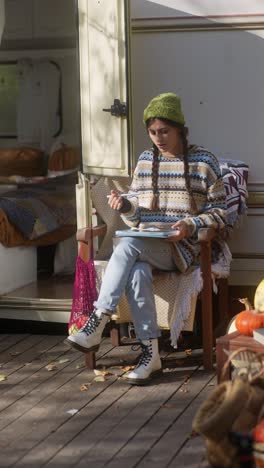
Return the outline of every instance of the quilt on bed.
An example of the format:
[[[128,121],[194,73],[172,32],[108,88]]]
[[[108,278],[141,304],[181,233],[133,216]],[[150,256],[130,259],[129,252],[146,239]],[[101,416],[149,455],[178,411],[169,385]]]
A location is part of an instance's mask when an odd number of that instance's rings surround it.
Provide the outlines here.
[[[21,185],[17,190],[7,192],[0,199],[0,209],[4,211],[10,223],[21,232],[26,239],[33,240],[59,229],[66,225],[76,225],[76,210],[75,185],[77,181],[77,176],[75,172],[67,175],[50,179],[38,184],[29,184]]]

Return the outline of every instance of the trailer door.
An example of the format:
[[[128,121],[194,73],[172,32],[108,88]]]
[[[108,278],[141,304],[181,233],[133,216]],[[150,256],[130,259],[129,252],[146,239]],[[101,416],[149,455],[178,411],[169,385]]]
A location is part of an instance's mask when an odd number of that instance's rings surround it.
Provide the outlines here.
[[[129,40],[130,34],[129,11],[129,0],[78,0],[80,77],[81,120],[83,173],[111,176],[129,176],[133,165],[132,157],[131,132],[131,103],[129,99],[130,73],[129,59],[130,55]]]

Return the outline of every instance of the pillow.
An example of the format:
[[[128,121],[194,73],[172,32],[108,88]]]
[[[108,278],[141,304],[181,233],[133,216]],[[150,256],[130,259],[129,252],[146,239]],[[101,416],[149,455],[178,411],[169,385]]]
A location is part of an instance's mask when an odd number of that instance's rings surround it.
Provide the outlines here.
[[[25,177],[30,177],[39,176],[43,175],[44,163],[44,153],[40,150],[35,148],[27,147],[22,147],[20,148],[4,148],[0,149],[0,176],[4,176],[19,175]]]
[[[128,191],[131,181],[129,178],[121,177],[117,177],[113,179],[109,177],[101,177],[95,185],[91,187],[91,196],[93,205],[97,213],[105,224],[107,225],[107,232],[103,239],[96,257],[97,260],[105,260],[109,258],[113,249],[113,236],[115,231],[127,228],[127,226],[122,219],[119,212],[112,210],[108,204],[107,197],[111,192],[112,189],[117,190],[124,193]]]
[[[48,163],[48,171],[70,171],[79,167],[80,163],[80,153],[77,148],[70,146],[61,143],[60,148],[53,152],[50,157]]]
[[[3,186],[0,182],[0,197],[1,197],[5,194],[11,191],[17,190],[17,185],[15,184],[13,185],[3,184]]]

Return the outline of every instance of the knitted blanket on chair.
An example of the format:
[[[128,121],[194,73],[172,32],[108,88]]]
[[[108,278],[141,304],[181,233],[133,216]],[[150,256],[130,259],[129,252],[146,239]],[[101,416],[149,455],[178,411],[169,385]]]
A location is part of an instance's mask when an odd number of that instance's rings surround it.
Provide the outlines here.
[[[176,294],[173,310],[170,322],[170,333],[171,345],[175,348],[177,348],[177,341],[182,330],[192,311],[193,303],[193,298],[197,298],[203,287],[203,281],[200,268],[196,268],[183,274],[183,273],[177,274],[178,278],[175,282]],[[231,253],[227,245],[224,241],[220,241],[222,245],[221,254],[217,262],[217,263],[212,264],[212,271],[213,289],[216,294],[217,290],[215,280],[217,278],[227,278],[230,273],[230,265],[232,258]]]

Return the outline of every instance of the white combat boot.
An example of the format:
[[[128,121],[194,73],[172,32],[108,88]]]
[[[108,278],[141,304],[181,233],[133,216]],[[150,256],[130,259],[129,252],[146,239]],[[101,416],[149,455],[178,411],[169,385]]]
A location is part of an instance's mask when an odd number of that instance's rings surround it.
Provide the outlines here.
[[[140,385],[144,385],[150,381],[152,377],[159,376],[162,372],[162,366],[159,353],[158,346],[158,339],[152,339],[148,340],[145,340],[140,343],[142,350],[142,354],[138,364],[133,371],[125,375],[126,380],[131,384]]]
[[[98,351],[102,337],[102,334],[106,324],[110,320],[110,315],[106,313],[106,310],[98,309],[99,310],[94,310],[89,319],[79,332],[68,336],[69,337],[65,340],[67,344],[76,349],[85,353],[89,351]]]

